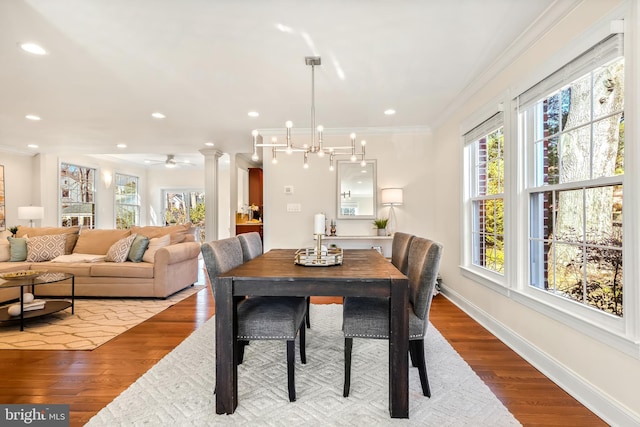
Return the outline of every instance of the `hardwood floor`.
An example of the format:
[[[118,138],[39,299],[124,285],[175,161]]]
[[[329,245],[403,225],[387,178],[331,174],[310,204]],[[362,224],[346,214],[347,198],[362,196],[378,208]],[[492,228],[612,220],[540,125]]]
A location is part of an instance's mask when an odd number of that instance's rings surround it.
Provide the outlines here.
[[[81,426],[169,352],[215,313],[210,290],[205,289],[168,309],[92,351],[0,350],[0,364],[2,371],[0,386],[0,403],[53,403],[70,404],[72,426]],[[528,426],[606,426],[604,422],[536,370],[442,296],[438,295],[433,301],[430,320],[522,424]],[[313,297],[312,303],[340,303],[341,299]]]

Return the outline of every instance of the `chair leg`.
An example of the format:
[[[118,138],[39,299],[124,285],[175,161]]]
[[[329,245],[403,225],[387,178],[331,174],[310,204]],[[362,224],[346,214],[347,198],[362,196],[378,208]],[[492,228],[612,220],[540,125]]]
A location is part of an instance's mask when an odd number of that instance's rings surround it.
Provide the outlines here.
[[[344,382],[343,397],[348,397],[350,390],[351,363],[352,347],[353,342],[353,338],[345,338],[344,358],[345,362],[345,375]]]
[[[295,340],[287,340],[287,362],[288,384],[288,391],[290,403],[296,401],[295,382]]]
[[[422,339],[420,340],[413,340],[409,341],[410,348],[415,355],[416,360],[420,378],[422,388],[424,396],[431,397],[430,387],[428,381],[426,366],[424,351],[424,340]]]
[[[236,364],[239,365],[243,363],[244,354],[245,346],[249,343],[248,341],[236,340],[236,351],[237,353],[236,358],[237,356]]]
[[[309,328],[311,327],[310,322],[310,297],[307,297],[306,300],[307,305],[306,320],[306,327]]]
[[[304,325],[301,325],[300,329],[299,330],[300,342],[299,340],[300,348],[300,356],[301,362],[302,364],[306,364],[306,334]]]
[[[413,367],[417,367],[416,355],[415,354],[414,346],[410,344],[409,347],[409,352],[411,363]],[[410,342],[411,344],[411,341]]]

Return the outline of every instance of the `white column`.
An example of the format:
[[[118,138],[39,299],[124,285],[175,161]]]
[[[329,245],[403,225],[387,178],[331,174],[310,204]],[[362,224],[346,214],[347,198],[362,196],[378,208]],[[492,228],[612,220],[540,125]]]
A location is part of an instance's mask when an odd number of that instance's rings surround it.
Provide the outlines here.
[[[223,153],[215,149],[203,149],[199,151],[205,156],[205,180],[204,184],[205,196],[205,241],[218,240],[218,207],[219,189],[218,170],[219,160]]]

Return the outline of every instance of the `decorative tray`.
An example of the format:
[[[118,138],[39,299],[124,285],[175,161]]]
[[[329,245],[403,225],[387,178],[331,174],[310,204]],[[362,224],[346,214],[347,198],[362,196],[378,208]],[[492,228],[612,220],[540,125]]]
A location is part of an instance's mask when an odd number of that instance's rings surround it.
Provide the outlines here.
[[[337,265],[341,265],[343,260],[343,250],[340,248],[330,248],[321,250],[319,256],[316,248],[304,248],[297,251],[295,255],[294,263],[298,265],[323,267]]]
[[[40,270],[22,270],[24,271],[19,271],[0,274],[0,278],[6,280],[19,280],[35,278],[47,272],[46,271]]]

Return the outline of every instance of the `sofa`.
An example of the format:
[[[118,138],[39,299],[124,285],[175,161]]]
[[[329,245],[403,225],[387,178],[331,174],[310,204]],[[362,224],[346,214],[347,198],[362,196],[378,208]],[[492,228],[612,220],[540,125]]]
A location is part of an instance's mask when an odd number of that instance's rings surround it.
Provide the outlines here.
[[[88,229],[76,227],[19,227],[14,237],[8,232],[0,234],[0,273],[4,273],[25,270],[72,273],[75,278],[75,297],[142,297],[165,298],[195,283],[198,277],[198,259],[200,252],[200,245],[195,238],[194,228],[189,223],[164,227],[155,226],[135,227],[126,230]],[[37,296],[70,296],[70,287],[68,281],[36,287]],[[0,303],[19,298],[20,288],[4,288],[0,286]]]

